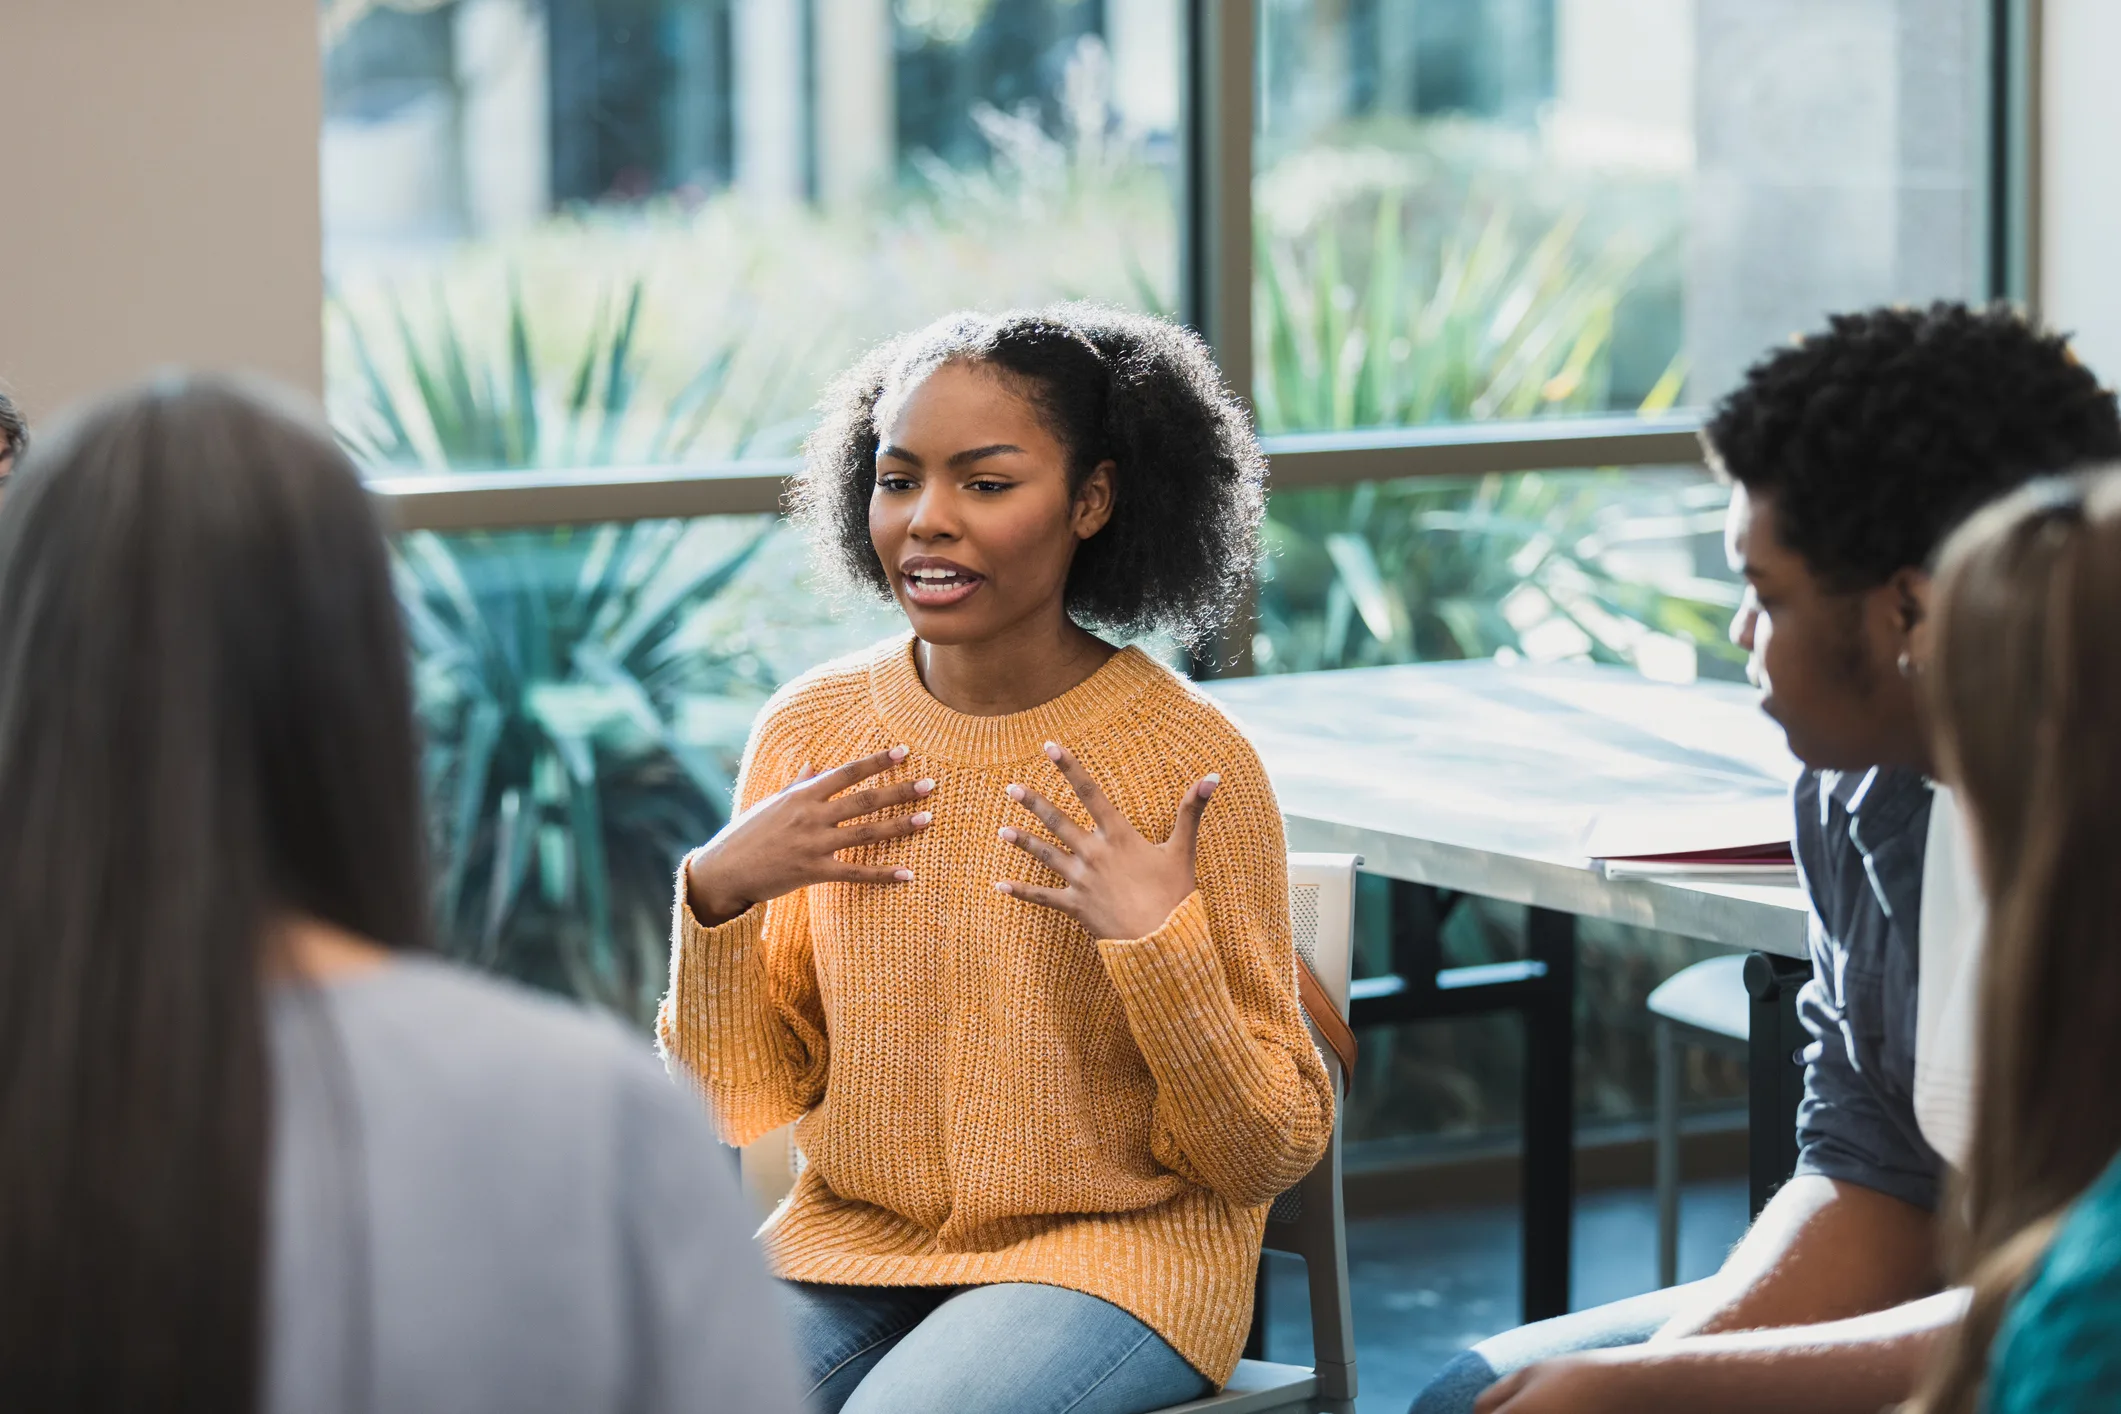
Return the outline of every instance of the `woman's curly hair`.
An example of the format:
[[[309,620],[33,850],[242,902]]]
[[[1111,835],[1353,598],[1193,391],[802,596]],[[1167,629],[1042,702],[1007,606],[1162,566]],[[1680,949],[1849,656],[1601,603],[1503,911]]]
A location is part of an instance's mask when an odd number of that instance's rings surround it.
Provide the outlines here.
[[[989,368],[1020,390],[1067,453],[1071,485],[1079,485],[1103,461],[1114,463],[1112,514],[1105,527],[1078,547],[1065,590],[1070,617],[1124,636],[1162,630],[1189,647],[1211,640],[1240,607],[1258,560],[1266,465],[1246,412],[1226,386],[1205,344],[1194,334],[1164,320],[1106,307],[1066,304],[998,315],[958,313],[879,346],[835,382],[824,397],[821,423],[806,443],[806,465],[793,493],[793,509],[828,568],[864,590],[889,595],[888,579],[868,535],[868,508],[876,474],[876,409],[946,362],[965,362]]]

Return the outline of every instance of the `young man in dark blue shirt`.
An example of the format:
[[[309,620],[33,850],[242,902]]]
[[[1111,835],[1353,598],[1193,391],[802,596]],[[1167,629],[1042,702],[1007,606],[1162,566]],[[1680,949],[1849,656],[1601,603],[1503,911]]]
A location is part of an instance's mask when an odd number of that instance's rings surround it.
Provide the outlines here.
[[[1413,1414],[1650,1414],[1663,1410],[1874,1410],[1907,1397],[1937,1332],[1958,1319],[1959,1294],[1939,1289],[1935,1216],[1944,1166],[1914,1116],[1914,1080],[1922,881],[1931,802],[1931,762],[1916,684],[1932,557],[1949,531],[1981,504],[2035,475],[2121,455],[2116,403],[2062,343],[2009,312],[1941,305],[1925,311],[1888,309],[1834,319],[1829,330],[1765,358],[1719,406],[1703,434],[1711,464],[1733,484],[1726,542],[1747,589],[1731,634],[1751,655],[1751,675],[1806,770],[1796,789],[1796,851],[1811,904],[1813,977],[1799,996],[1799,1015],[1810,1033],[1797,1169],[1714,1278],[1502,1334],[1459,1357],[1416,1400]]]

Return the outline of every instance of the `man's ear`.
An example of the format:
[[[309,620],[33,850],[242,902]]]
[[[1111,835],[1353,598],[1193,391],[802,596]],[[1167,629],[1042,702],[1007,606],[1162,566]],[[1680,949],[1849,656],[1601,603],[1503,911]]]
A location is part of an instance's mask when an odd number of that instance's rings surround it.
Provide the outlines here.
[[[1071,527],[1079,540],[1086,540],[1097,534],[1110,520],[1114,502],[1116,463],[1109,459],[1100,463],[1085,479],[1075,493],[1071,516]]]
[[[1917,670],[1927,666],[1932,636],[1932,577],[1925,569],[1905,568],[1896,573],[1889,582],[1894,602],[1894,622],[1911,665]]]

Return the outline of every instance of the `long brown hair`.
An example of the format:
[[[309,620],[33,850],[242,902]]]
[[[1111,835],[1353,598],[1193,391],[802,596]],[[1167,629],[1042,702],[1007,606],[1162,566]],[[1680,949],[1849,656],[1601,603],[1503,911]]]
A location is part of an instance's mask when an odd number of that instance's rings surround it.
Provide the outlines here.
[[[2061,1216],[2121,1151],[2121,954],[2121,682],[2121,474],[2034,483],[1976,517],[1947,543],[1938,575],[1935,655],[1928,677],[1942,772],[1966,800],[1991,906],[1978,1023],[1975,1142],[1947,1203],[1946,1260],[1952,1275],[1973,1289],[1967,1315],[1942,1350],[1911,1409],[1927,1414],[1973,1414],[1982,1406],[1991,1346],[2006,1308],[2044,1253]]]
[[[424,943],[428,914],[407,658],[385,545],[356,472],[317,424],[254,389],[173,378],[93,407],[30,450],[0,506],[0,1408],[93,1411],[248,1411],[258,1404],[269,1097],[261,959],[271,919],[298,912],[393,946]]]

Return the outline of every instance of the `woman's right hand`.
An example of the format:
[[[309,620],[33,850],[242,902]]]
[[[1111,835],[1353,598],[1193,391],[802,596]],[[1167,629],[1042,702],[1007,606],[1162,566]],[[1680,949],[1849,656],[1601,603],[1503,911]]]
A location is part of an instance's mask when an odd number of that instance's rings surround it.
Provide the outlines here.
[[[791,786],[744,811],[686,862],[688,904],[701,925],[712,927],[736,917],[757,905],[815,883],[842,882],[888,885],[909,882],[914,877],[909,869],[855,865],[837,858],[840,851],[917,834],[932,821],[930,811],[885,819],[866,819],[885,809],[913,802],[934,790],[934,780],[925,779],[840,794],[904,761],[909,750],[901,745],[817,775],[807,768]]]

